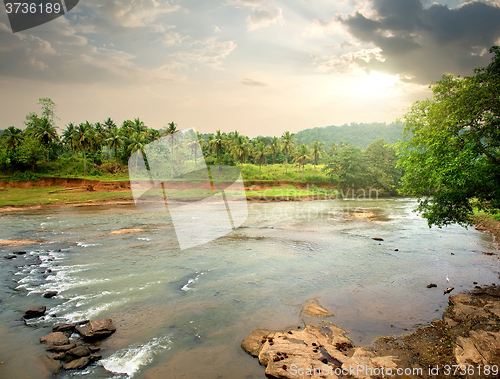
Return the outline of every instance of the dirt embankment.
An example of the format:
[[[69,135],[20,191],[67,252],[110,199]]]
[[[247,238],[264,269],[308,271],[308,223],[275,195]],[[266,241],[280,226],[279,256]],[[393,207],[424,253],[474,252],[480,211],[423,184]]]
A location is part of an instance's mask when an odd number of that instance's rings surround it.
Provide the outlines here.
[[[57,187],[70,188],[87,188],[96,191],[121,191],[130,189],[130,181],[114,181],[110,182],[97,180],[93,180],[70,178],[41,178],[35,182],[30,181],[26,182],[6,182],[0,179],[0,187],[7,188],[20,188],[24,189],[35,188]]]

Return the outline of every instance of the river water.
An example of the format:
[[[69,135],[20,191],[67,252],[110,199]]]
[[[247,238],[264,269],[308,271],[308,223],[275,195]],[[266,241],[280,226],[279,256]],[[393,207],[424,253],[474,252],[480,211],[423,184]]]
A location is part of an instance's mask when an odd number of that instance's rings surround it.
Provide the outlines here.
[[[425,221],[411,211],[416,204],[412,199],[391,198],[365,201],[266,202],[249,204],[249,216],[244,225],[226,236],[200,246],[180,251],[171,220],[163,214],[142,213],[132,206],[71,207],[4,214],[0,221],[0,239],[39,239],[29,247],[3,248],[3,256],[14,250],[28,250],[27,254],[11,260],[2,259],[0,265],[0,362],[0,378],[44,378],[45,372],[36,357],[45,353],[38,339],[49,332],[52,324],[106,317],[113,319],[118,331],[104,342],[103,360],[80,372],[64,372],[62,378],[225,378],[264,378],[264,368],[239,348],[243,338],[256,328],[280,329],[301,324],[300,309],[306,301],[313,298],[335,315],[332,321],[347,331],[356,345],[369,346],[377,336],[402,334],[421,324],[440,318],[449,298],[442,293],[447,286],[455,286],[455,292],[471,289],[476,281],[480,284],[500,283],[498,257],[481,254],[496,251],[490,236],[456,226],[429,229]],[[25,323],[21,320],[24,310],[35,305],[47,305],[46,317]],[[124,228],[141,229],[130,234],[109,234]],[[52,300],[41,297],[48,290],[60,291]],[[430,282],[438,284],[438,288],[426,289]],[[384,241],[375,241],[371,237],[382,237]],[[32,261],[38,255],[42,263]]]

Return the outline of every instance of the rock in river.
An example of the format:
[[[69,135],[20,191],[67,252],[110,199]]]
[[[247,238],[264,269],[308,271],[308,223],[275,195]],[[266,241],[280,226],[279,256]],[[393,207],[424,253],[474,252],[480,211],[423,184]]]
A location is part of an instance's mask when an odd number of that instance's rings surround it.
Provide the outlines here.
[[[44,306],[35,306],[37,307],[32,307],[28,309],[25,313],[23,317],[26,319],[30,319],[42,316],[44,315],[46,311],[46,307]]]
[[[69,344],[69,340],[67,336],[64,333],[60,332],[54,332],[40,338],[40,342],[50,346],[56,346],[67,345]]]
[[[309,317],[328,317],[333,316],[333,314],[327,310],[320,306],[316,300],[311,300],[306,303],[301,312],[302,315]]]
[[[116,329],[111,319],[104,319],[92,320],[86,325],[76,327],[76,331],[87,341],[94,341],[99,340],[105,338],[109,336],[116,331]]]
[[[43,297],[46,298],[51,298],[59,294],[58,293],[57,291],[49,291],[45,293],[44,293]]]

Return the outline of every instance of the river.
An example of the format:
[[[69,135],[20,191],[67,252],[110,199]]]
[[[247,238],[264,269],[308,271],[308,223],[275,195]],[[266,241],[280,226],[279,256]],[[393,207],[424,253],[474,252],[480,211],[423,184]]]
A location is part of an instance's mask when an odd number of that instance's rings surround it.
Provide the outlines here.
[[[421,324],[440,318],[449,298],[442,293],[447,286],[456,287],[453,293],[473,288],[475,282],[482,284],[500,283],[498,259],[481,253],[495,250],[491,236],[457,226],[429,229],[425,221],[411,211],[416,205],[415,200],[399,198],[360,201],[346,200],[250,203],[248,221],[232,233],[200,246],[180,251],[171,220],[164,214],[144,213],[131,206],[71,207],[4,213],[0,220],[0,239],[37,239],[38,243],[18,248],[3,247],[3,256],[14,250],[26,250],[27,254],[11,260],[2,259],[0,266],[0,362],[0,378],[40,378],[45,377],[36,357],[45,354],[38,338],[50,332],[50,327],[57,323],[107,317],[112,318],[118,331],[104,342],[103,360],[82,371],[63,373],[62,378],[204,378],[264,378],[264,368],[239,347],[243,338],[256,328],[280,329],[301,324],[300,309],[306,301],[313,298],[335,315],[334,323],[346,330],[356,345],[368,346],[379,336],[403,334]],[[22,313],[33,305],[47,305],[48,311],[44,318],[22,322]],[[42,298],[43,293],[50,290],[60,291],[53,299]],[[124,228],[141,230],[125,234],[109,234]],[[437,288],[425,288],[430,282],[438,284]],[[40,256],[41,264],[33,263],[35,256]]]

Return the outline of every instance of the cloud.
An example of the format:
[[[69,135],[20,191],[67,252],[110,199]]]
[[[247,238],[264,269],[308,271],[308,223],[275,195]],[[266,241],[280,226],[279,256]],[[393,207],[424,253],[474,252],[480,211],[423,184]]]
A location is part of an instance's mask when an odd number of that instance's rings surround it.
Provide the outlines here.
[[[381,54],[381,49],[377,48],[371,49],[363,49],[352,52],[343,53],[340,57],[333,56],[326,60],[321,60],[313,56],[313,60],[317,62],[317,71],[324,73],[354,73],[362,70],[361,68],[363,64],[367,64],[373,61],[384,62],[384,59]]]
[[[182,42],[183,38],[179,33],[173,32],[160,32],[162,33],[158,33],[158,39],[166,45],[169,46],[178,45]]]
[[[222,69],[222,62],[237,46],[234,41],[223,41],[225,42],[218,41],[216,37],[210,37],[205,39],[192,42],[187,48],[186,50],[176,52],[172,54],[172,57],[185,67],[193,65],[198,66],[206,65],[214,69]]]
[[[281,8],[276,7],[268,9],[262,8],[256,8],[252,10],[247,18],[247,24],[248,30],[254,30],[267,27],[273,24],[276,25],[283,25],[284,21]]]
[[[323,60],[315,58],[316,63],[322,69],[342,66],[350,62],[366,70],[373,70],[409,78],[418,83],[427,83],[449,73],[470,75],[474,67],[486,65],[490,59],[489,54],[484,53],[500,38],[500,7],[490,2],[469,2],[451,9],[447,6],[435,3],[425,8],[419,0],[372,0],[363,2],[366,13],[358,10],[347,16],[337,15],[336,20],[345,26],[350,34],[368,49],[377,49],[377,56],[365,60],[354,52],[350,55],[345,53],[338,58],[332,57]]]
[[[80,5],[85,5],[85,10],[91,12],[91,14],[81,18],[80,26],[87,32],[99,33],[106,32],[117,33],[132,29],[147,27],[153,25],[159,16],[180,10],[180,5],[171,5],[167,2],[161,3],[155,0],[108,0],[104,1],[96,0],[88,0],[84,3]]]
[[[257,87],[264,87],[268,86],[268,84],[258,81],[248,78],[244,78],[241,83],[244,85],[248,86]]]

